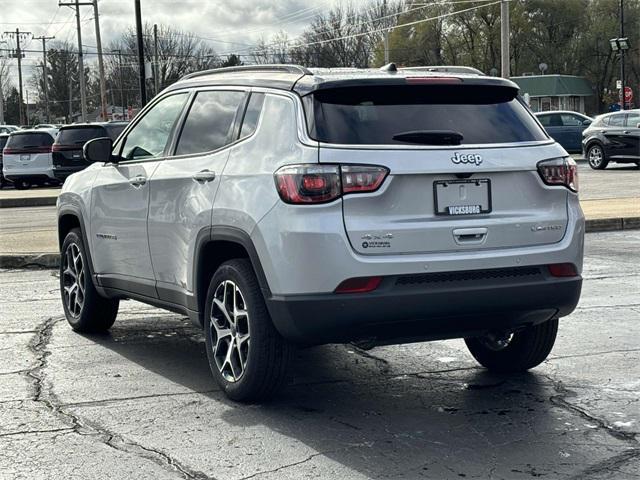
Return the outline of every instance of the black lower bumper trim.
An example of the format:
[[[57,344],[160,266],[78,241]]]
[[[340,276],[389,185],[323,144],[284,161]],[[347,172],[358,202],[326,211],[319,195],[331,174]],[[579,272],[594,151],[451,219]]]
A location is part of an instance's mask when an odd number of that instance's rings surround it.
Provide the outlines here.
[[[379,344],[478,336],[493,330],[515,329],[543,322],[555,317],[566,316],[574,310],[579,300],[582,282],[581,277],[555,278],[544,272],[530,277],[510,278],[476,281],[465,280],[409,285],[398,284],[398,277],[386,279],[376,292],[360,294],[331,294],[273,297],[266,301],[275,326],[284,337],[295,342],[306,344],[340,343],[368,338]]]

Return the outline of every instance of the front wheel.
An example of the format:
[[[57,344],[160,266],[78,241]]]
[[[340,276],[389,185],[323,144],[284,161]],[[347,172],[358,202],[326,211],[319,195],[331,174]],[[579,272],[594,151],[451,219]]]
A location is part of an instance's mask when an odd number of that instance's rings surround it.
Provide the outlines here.
[[[76,228],[71,230],[66,236],[61,250],[60,271],[60,288],[65,316],[72,329],[78,332],[89,333],[106,332],[113,324],[116,318],[119,306],[119,300],[108,299],[100,296],[94,287],[88,265],[87,257],[80,230]]]
[[[602,170],[607,167],[608,163],[603,147],[598,144],[593,144],[588,148],[586,157],[591,168],[597,170]]]
[[[528,327],[512,333],[505,332],[488,334],[482,337],[468,338],[465,342],[471,354],[484,367],[492,371],[504,373],[522,372],[535,367],[544,361],[552,350],[556,338],[558,326],[558,319],[553,319],[540,324]]]
[[[264,400],[274,395],[284,383],[293,348],[276,330],[268,313],[261,290],[250,262],[245,259],[235,259],[223,263],[214,274],[208,289],[205,310],[205,333],[207,354],[210,368],[216,381],[228,397],[236,401],[249,402]]]
[[[15,182],[14,183],[14,188],[18,190],[25,190],[30,189],[32,185],[30,181],[26,180],[19,180]]]

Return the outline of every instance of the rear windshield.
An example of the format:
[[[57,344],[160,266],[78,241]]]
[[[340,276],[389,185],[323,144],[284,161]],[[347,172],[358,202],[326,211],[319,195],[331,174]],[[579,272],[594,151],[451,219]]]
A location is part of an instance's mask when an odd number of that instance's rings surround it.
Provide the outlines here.
[[[13,133],[9,138],[6,146],[16,149],[36,147],[49,146],[53,144],[53,138],[51,135],[44,133],[31,133],[17,134]]]
[[[110,138],[115,141],[123,130],[124,130],[127,125],[128,124],[124,123],[122,124],[113,124],[105,125],[104,129],[105,128]]]
[[[64,145],[82,145],[92,139],[108,136],[104,128],[100,126],[96,126],[94,127],[83,127],[64,129],[60,130],[56,143]]]
[[[320,90],[304,98],[309,133],[312,138],[321,142],[340,144],[438,144],[483,144],[540,141],[548,138],[524,105],[515,98],[516,90],[502,87],[462,85],[396,85],[390,86],[351,87]]]

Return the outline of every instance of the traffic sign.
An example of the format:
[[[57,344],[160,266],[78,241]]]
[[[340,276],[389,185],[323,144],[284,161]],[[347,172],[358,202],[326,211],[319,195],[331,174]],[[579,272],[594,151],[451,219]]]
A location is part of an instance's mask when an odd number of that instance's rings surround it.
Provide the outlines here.
[[[624,91],[624,100],[626,103],[630,103],[633,99],[633,91],[631,87],[627,86],[625,86]]]

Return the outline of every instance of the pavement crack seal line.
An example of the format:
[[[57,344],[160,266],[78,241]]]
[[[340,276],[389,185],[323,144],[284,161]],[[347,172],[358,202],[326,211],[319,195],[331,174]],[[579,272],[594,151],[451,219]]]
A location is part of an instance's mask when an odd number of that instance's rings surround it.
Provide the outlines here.
[[[381,373],[385,374],[389,373],[391,369],[388,361],[382,358],[369,353],[356,345],[351,344],[346,346],[348,351],[353,353],[366,359],[373,360],[378,367],[381,371]]]
[[[46,381],[45,371],[48,364],[48,357],[51,353],[47,348],[52,335],[53,327],[58,323],[64,320],[64,317],[51,317],[40,324],[33,339],[28,343],[28,348],[36,356],[36,365],[25,373],[33,380],[33,401],[45,405],[55,416],[72,426],[66,429],[59,430],[95,438],[107,446],[116,450],[138,456],[152,461],[160,466],[179,473],[188,480],[215,480],[215,478],[198,471],[192,470],[162,451],[144,446],[123,437],[103,427],[87,421],[67,410],[57,398]]]
[[[315,453],[300,461],[289,464],[284,465],[274,469],[263,471],[257,472],[248,476],[243,477],[238,480],[247,480],[271,473],[275,473],[296,466],[306,463],[318,456],[325,455],[332,452],[327,451],[325,452],[319,452]]]

